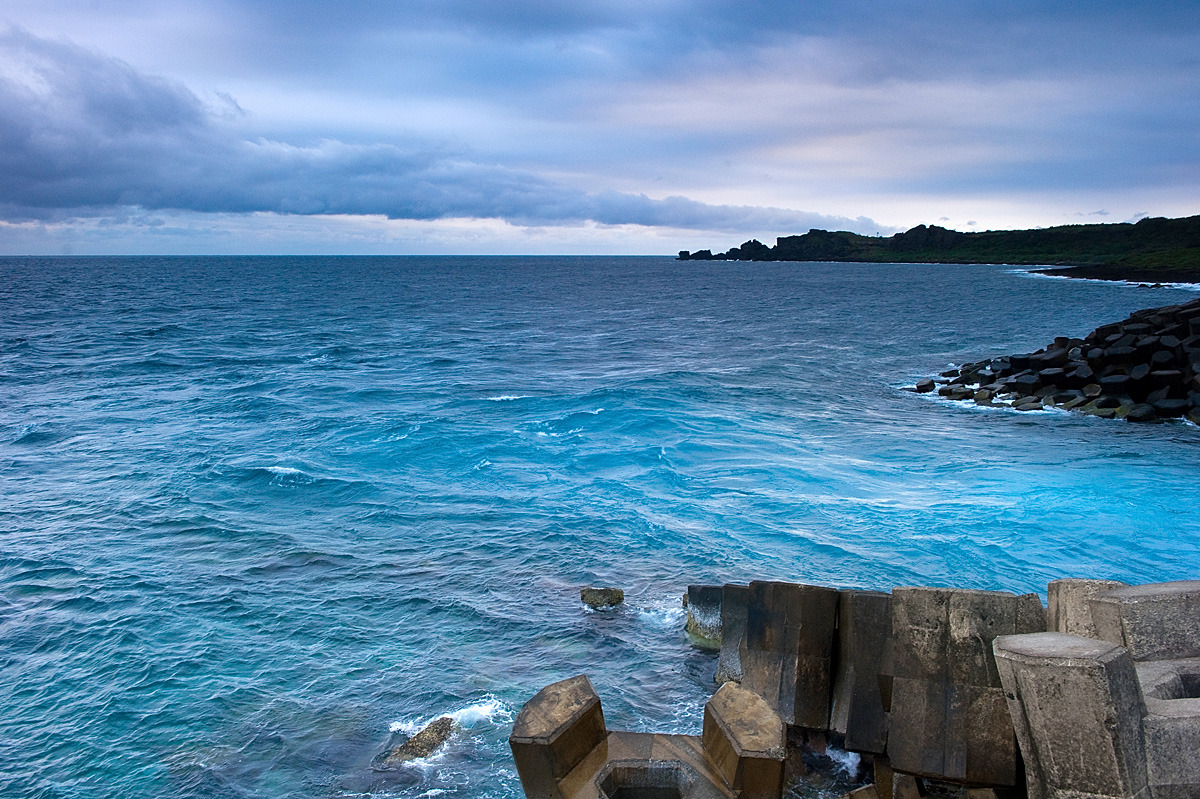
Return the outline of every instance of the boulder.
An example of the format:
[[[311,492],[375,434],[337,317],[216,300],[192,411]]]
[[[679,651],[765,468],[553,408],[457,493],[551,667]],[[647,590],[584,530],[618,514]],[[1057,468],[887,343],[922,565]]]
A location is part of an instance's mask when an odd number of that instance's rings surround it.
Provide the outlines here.
[[[583,603],[594,610],[599,610],[614,607],[624,602],[624,593],[622,589],[609,587],[587,587],[580,590],[580,598]]]
[[[934,391],[936,385],[932,379],[924,379],[917,382],[915,386],[915,391],[919,393],[926,393]]]
[[[1144,403],[1133,405],[1124,416],[1128,421],[1135,422],[1148,422],[1156,420],[1157,416],[1154,406]]]
[[[375,767],[379,769],[393,769],[413,760],[426,758],[432,755],[445,744],[453,732],[455,725],[454,720],[448,716],[442,716],[427,725],[402,744],[393,748],[376,760]]]

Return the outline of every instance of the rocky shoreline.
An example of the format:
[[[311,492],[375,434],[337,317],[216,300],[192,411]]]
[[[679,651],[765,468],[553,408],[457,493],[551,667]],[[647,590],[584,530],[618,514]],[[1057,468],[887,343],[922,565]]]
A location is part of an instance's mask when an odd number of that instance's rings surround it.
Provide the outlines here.
[[[1122,321],[1100,326],[1083,338],[1060,337],[1036,352],[1010,355],[961,365],[918,383],[910,389],[919,393],[937,392],[941,397],[988,406],[1009,406],[1020,412],[1056,408],[1107,418],[1121,418],[1137,422],[1184,418],[1200,425],[1200,298],[1188,303],[1138,310]]]

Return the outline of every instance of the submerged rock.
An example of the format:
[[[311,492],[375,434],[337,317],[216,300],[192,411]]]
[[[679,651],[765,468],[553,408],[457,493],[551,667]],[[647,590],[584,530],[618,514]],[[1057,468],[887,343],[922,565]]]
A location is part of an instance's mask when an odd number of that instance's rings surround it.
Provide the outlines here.
[[[383,754],[375,763],[375,767],[381,769],[391,769],[413,760],[429,757],[444,745],[454,730],[454,720],[448,716],[442,716],[430,723],[406,741]]]
[[[617,606],[624,601],[624,594],[623,589],[607,587],[589,587],[581,589],[580,594],[581,601],[594,610],[604,609]]]

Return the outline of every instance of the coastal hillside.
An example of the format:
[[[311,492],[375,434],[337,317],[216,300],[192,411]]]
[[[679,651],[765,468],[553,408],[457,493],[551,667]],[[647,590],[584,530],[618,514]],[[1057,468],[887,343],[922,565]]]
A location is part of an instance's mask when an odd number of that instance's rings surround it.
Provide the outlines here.
[[[921,225],[889,237],[865,236],[846,231],[810,230],[807,234],[779,237],[773,248],[753,239],[724,253],[680,251],[679,260],[807,261],[889,263],[1001,263],[1068,267],[1048,271],[1069,276],[1166,282],[1189,282],[1200,280],[1200,215],[1177,219],[1146,218],[1134,223],[1074,225],[1037,229],[964,233],[936,226]]]

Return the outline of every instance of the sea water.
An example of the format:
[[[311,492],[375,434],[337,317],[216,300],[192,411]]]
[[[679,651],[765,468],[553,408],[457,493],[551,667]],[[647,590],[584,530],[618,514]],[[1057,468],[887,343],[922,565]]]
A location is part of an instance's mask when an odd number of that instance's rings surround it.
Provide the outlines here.
[[[1181,289],[1041,278],[1004,266],[682,262],[659,258],[33,258],[0,260],[0,795],[7,797],[520,797],[505,739],[520,705],[546,683],[584,672],[593,679],[611,728],[698,733],[715,659],[687,645],[680,596],[688,584],[773,579],[881,589],[910,584],[1044,592],[1048,580],[1071,575],[1144,582],[1200,577],[1200,517],[1195,510],[1200,428],[1181,422],[1140,426],[1059,412],[1021,413],[950,402],[903,389],[953,363],[1030,350],[1149,307],[1193,298]],[[372,771],[371,760],[429,720],[449,713],[460,725],[443,752],[389,774]],[[588,612],[577,597],[584,585],[622,586],[628,600],[612,612]]]

